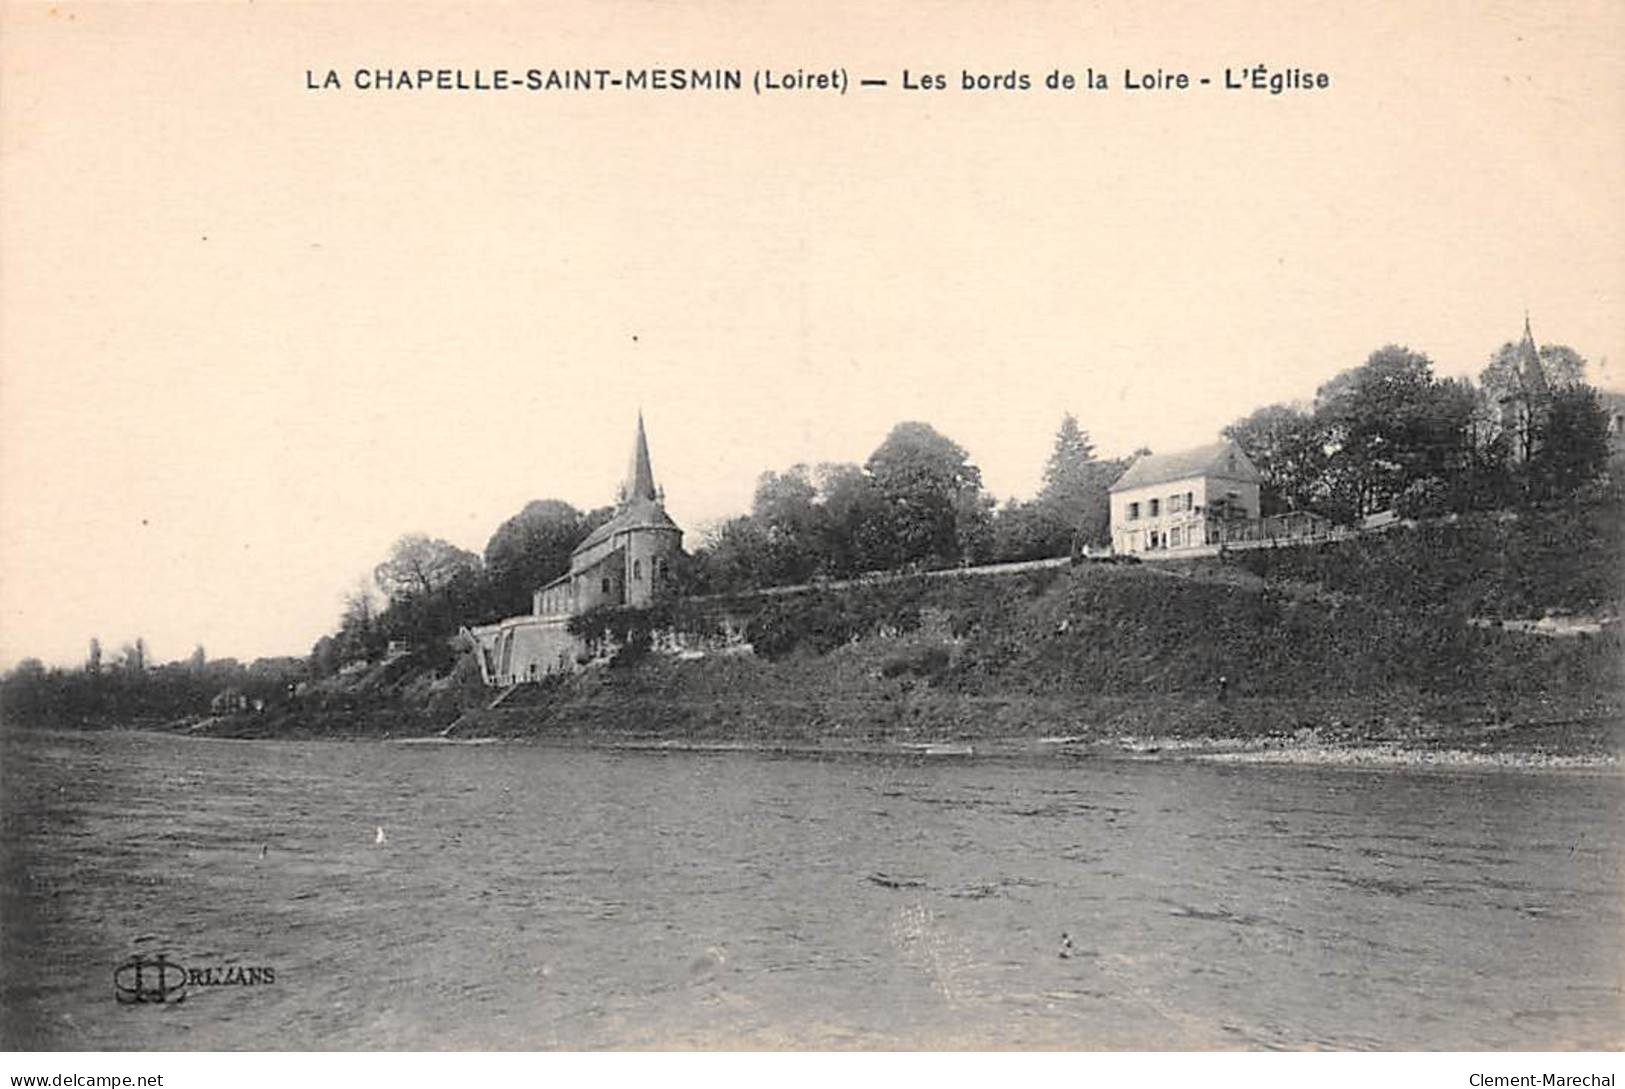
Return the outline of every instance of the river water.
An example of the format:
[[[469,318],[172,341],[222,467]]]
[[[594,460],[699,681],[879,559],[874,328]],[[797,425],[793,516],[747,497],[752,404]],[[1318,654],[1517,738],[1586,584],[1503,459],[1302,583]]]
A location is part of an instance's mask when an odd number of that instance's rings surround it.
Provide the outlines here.
[[[512,1048],[1596,1048],[1623,1043],[1625,781],[1618,773],[1265,767],[1067,758],[1007,760],[584,750],[515,744],[476,746],[238,742],[131,733],[11,734],[4,740],[3,1040],[9,1047],[201,1049]],[[119,1004],[113,970],[133,954],[159,955],[192,968],[271,967],[275,982],[190,987],[181,1002]]]

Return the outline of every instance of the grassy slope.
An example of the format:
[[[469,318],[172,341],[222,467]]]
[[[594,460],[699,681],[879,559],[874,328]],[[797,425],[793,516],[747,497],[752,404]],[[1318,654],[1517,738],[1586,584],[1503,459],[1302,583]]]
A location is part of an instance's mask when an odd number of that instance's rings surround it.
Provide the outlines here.
[[[471,724],[472,732],[630,733],[691,738],[869,738],[1285,732],[1310,727],[1361,737],[1409,738],[1509,723],[1576,723],[1592,747],[1617,748],[1623,669],[1619,629],[1600,636],[1556,640],[1468,625],[1472,615],[1538,615],[1546,608],[1619,612],[1622,563],[1618,523],[1591,510],[1558,521],[1477,522],[1403,530],[1371,540],[1182,565],[1092,566],[1004,578],[906,581],[857,591],[754,604],[752,635],[779,653],[772,658],[642,662],[633,668],[598,671]],[[1219,702],[1216,678],[1226,676],[1228,700]]]
[[[1617,626],[1602,636],[1557,640],[1469,625],[1468,616],[1538,616],[1546,608],[1619,613],[1625,560],[1617,505],[1512,521],[1490,519],[1396,531],[1375,539],[1178,565],[1087,566],[1002,577],[906,580],[847,590],[730,603],[759,654],[678,662],[653,655],[547,686],[525,687],[493,713],[481,709],[490,696],[465,663],[455,678],[402,677],[372,693],[330,694],[320,715],[301,714],[261,723],[253,732],[365,733],[438,730],[466,711],[458,735],[527,734],[809,741],[1072,735],[1086,736],[1288,733],[1308,727],[1342,736],[1415,740],[1507,724],[1561,723],[1590,748],[1618,749],[1623,653]],[[1228,679],[1226,701],[1217,699],[1220,675]]]

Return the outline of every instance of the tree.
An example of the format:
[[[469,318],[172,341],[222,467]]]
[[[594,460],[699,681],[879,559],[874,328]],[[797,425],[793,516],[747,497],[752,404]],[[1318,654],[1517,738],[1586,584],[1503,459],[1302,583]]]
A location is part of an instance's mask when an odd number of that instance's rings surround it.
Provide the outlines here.
[[[1056,436],[1054,446],[1043,472],[1044,491],[1062,491],[1082,485],[1095,458],[1093,445],[1086,432],[1081,429],[1075,416],[1069,412],[1064,414]]]
[[[1494,454],[1506,456],[1527,487],[1531,484],[1527,463],[1534,457],[1539,445],[1542,419],[1556,393],[1582,385],[1587,361],[1569,346],[1550,344],[1536,348],[1527,324],[1523,340],[1502,344],[1479,375],[1480,397],[1478,433],[1481,444],[1494,443]]]
[[[1272,404],[1259,409],[1223,429],[1221,435],[1237,443],[1259,470],[1262,477],[1261,496],[1262,514],[1268,516],[1287,511],[1312,510],[1324,505],[1326,497],[1327,437],[1324,427],[1311,413],[1294,405]]]
[[[1539,445],[1528,467],[1531,495],[1536,498],[1548,499],[1567,496],[1601,476],[1609,455],[1606,412],[1592,386],[1580,384],[1555,390],[1544,419],[1539,426]]]
[[[820,557],[820,570],[826,575],[842,577],[886,567],[892,563],[894,551],[888,505],[874,482],[858,465],[850,463],[822,463],[814,472],[821,517],[818,523],[816,549]]]
[[[769,578],[763,562],[767,543],[765,531],[752,516],[738,516],[712,528],[697,553],[698,561],[703,570],[707,587],[714,592],[732,592],[755,588],[768,584]]]
[[[330,635],[324,635],[313,644],[309,658],[311,676],[319,678],[330,676],[336,672],[341,664],[336,639]]]
[[[522,611],[530,608],[530,594],[568,571],[572,552],[591,531],[606,520],[612,512],[606,507],[585,516],[570,504],[554,499],[531,501],[517,514],[506,520],[490,538],[484,549],[484,563],[491,602],[502,612]]]
[[[1075,541],[1098,544],[1109,540],[1109,487],[1125,466],[1119,461],[1100,461],[1095,455],[1093,444],[1070,412],[1063,417],[1043,473],[1043,486],[1038,496],[1032,529],[1044,539],[1039,548],[1047,555],[1060,555],[1069,551]]]
[[[416,596],[427,597],[448,585],[460,574],[480,570],[480,557],[440,539],[433,539],[421,534],[410,534],[400,538],[391,549],[389,557],[375,568],[374,577],[379,587],[392,602]]]
[[[996,512],[993,522],[992,555],[997,562],[1015,562],[1052,557],[1070,547],[1070,532],[1054,506],[1035,501],[1025,503],[1011,499]]]
[[[981,473],[961,447],[925,423],[912,421],[897,424],[863,467],[888,506],[893,565],[928,560],[951,562],[971,553],[991,522],[991,503],[981,492]]]
[[[147,653],[144,638],[138,637],[134,643],[125,643],[121,649],[121,668],[127,672],[137,675],[145,674]]]
[[[333,650],[337,666],[349,661],[370,660],[383,648],[385,640],[377,625],[377,609],[371,584],[362,578],[345,597]]]
[[[17,662],[6,678],[7,682],[36,682],[43,679],[47,675],[47,670],[42,661],[36,657],[26,657]]]
[[[1460,384],[1435,382],[1429,357],[1391,344],[1373,353],[1362,366],[1342,372],[1316,391],[1315,417],[1327,436],[1327,508],[1331,515],[1351,519],[1391,505],[1411,482],[1429,476],[1444,477],[1459,469],[1470,440],[1473,403]]]
[[[1479,376],[1479,385],[1492,403],[1498,403],[1502,398],[1526,392],[1523,372],[1524,346],[1522,342],[1508,341],[1494,352]],[[1546,386],[1553,391],[1583,384],[1587,363],[1586,359],[1567,345],[1547,344],[1537,348],[1536,355]]]
[[[821,560],[818,547],[822,514],[816,505],[817,492],[807,466],[798,464],[783,473],[765,472],[759,478],[752,504],[752,516],[760,535],[760,572],[770,583],[791,584],[805,582],[819,569]]]

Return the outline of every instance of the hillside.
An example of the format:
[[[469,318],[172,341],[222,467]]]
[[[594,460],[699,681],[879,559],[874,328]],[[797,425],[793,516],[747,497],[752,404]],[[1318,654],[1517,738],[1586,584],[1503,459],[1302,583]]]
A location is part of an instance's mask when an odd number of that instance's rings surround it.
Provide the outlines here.
[[[916,577],[782,596],[745,596],[591,615],[583,625],[621,646],[611,663],[568,679],[517,689],[495,710],[469,659],[439,677],[399,662],[320,683],[285,709],[205,723],[206,732],[246,736],[366,736],[439,733],[454,723],[456,735],[817,743],[988,738],[1245,737],[1302,733],[1359,739],[1458,740],[1469,736],[1568,751],[1618,752],[1625,668],[1619,624],[1625,556],[1618,507],[1589,507],[1520,519],[1491,518],[1409,528],[1352,541],[1174,564],[1087,564],[993,577]],[[715,637],[725,617],[744,632],[755,653],[710,652],[683,660],[648,651],[649,630]],[[1609,619],[1596,633],[1555,639],[1499,627],[1497,620],[1537,617],[1553,609]]]

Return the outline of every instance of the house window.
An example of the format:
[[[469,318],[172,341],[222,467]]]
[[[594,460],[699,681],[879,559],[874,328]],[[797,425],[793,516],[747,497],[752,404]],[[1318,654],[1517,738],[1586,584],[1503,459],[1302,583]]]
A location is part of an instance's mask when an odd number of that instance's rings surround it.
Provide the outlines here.
[[[1130,521],[1139,519],[1140,504],[1136,502],[1130,502],[1127,507],[1127,517]]]
[[[608,595],[611,591],[611,581],[607,576],[601,579],[601,590],[604,595]]]
[[[1194,506],[1194,492],[1186,492],[1184,496],[1184,509],[1188,511],[1192,510]]]
[[[635,559],[633,566],[633,576],[635,580],[641,581],[642,577],[641,566],[641,559]]]
[[[1177,548],[1182,546],[1183,542],[1183,529],[1176,527],[1169,532],[1169,543],[1170,547]]]
[[[1155,518],[1159,516],[1160,510],[1160,501],[1154,498],[1149,501],[1149,517]]]

